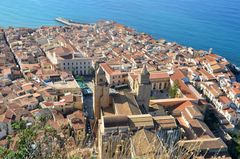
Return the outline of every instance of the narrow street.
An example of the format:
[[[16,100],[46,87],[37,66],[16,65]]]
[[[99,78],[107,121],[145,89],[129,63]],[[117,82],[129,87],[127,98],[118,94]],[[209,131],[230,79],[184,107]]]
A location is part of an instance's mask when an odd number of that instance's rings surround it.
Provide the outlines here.
[[[93,106],[93,95],[84,95],[83,98],[83,110],[86,117],[86,138],[84,144],[85,142],[84,146],[89,147],[93,144],[93,133],[91,127],[90,120],[93,120],[94,119]],[[91,80],[87,81],[86,83],[91,90],[93,91],[93,84]]]

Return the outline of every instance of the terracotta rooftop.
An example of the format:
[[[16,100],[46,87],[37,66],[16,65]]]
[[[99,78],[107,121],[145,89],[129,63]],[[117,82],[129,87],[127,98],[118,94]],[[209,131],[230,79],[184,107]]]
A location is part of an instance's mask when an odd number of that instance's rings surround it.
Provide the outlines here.
[[[171,98],[169,99],[160,99],[150,100],[150,103],[153,104],[159,104],[165,107],[172,107],[183,103],[187,101],[195,101],[195,99],[189,98]]]
[[[61,56],[65,55],[69,53],[71,53],[72,50],[68,48],[64,47],[58,47],[53,50],[56,54],[57,56]]]
[[[160,72],[158,73],[150,73],[150,79],[159,79],[166,78],[170,78],[169,74],[168,73],[164,73]]]
[[[187,77],[184,74],[181,70],[177,69],[171,77],[171,79],[175,82],[177,82],[179,88],[183,95],[187,97],[188,98],[198,99],[198,98],[184,82],[182,79]]]
[[[141,112],[135,98],[132,94],[125,92],[121,92],[118,94],[114,94],[113,97],[113,102],[115,113],[115,114],[122,115],[134,115],[141,114]]]
[[[82,112],[78,110],[79,111],[76,111],[73,113],[67,116],[68,120],[70,121],[70,125],[73,127],[75,131],[83,129],[85,127],[84,122],[83,112]]]
[[[201,73],[201,75],[207,78],[209,80],[214,79],[216,78],[205,70],[203,69],[198,70],[199,73]]]
[[[176,69],[174,73],[171,77],[171,79],[174,81],[184,79],[182,78],[186,77],[181,70],[177,69],[177,71]]]
[[[201,148],[200,149],[200,150],[204,150],[208,151],[212,149],[216,150],[227,149],[227,145],[219,138],[206,138],[208,139],[204,139],[188,140],[180,140],[178,143],[178,145],[183,147],[187,149],[191,148],[195,149],[197,147]],[[195,145],[197,146],[194,146]]]
[[[105,128],[114,127],[129,126],[129,120],[127,116],[121,115],[117,115],[113,116],[105,116],[103,117],[104,125]]]
[[[195,119],[199,118],[197,119],[203,119],[203,115],[202,114],[198,109],[196,106],[192,106],[194,107],[186,107],[185,109],[191,117],[191,118]]]
[[[182,111],[186,108],[188,107],[192,107],[195,105],[193,103],[189,101],[185,101],[185,102],[181,104],[176,106],[174,110],[181,111]]]
[[[118,75],[122,74],[122,72],[118,70],[114,70],[106,63],[101,63],[100,65],[107,74],[112,75]]]
[[[128,116],[129,118],[129,120],[130,126],[135,128],[136,127],[151,127],[153,128],[154,126],[153,119],[151,115],[147,114],[143,114],[139,115],[132,115]]]
[[[172,116],[156,116],[152,118],[154,119],[154,121],[158,124],[160,128],[165,129],[172,129],[177,128],[177,125],[174,117]]]
[[[232,88],[232,91],[235,95],[240,94],[240,89],[238,88]]]
[[[229,104],[227,103],[233,102],[226,96],[220,96],[219,99],[220,102],[224,104]]]

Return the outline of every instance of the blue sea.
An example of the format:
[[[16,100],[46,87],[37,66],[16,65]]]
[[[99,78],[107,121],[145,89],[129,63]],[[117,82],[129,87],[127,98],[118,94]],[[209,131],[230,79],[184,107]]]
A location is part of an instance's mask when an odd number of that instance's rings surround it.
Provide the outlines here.
[[[192,47],[196,49],[206,49],[213,48],[213,52],[222,55],[232,62],[240,66],[240,0],[0,0],[0,26],[3,27],[13,26],[18,27],[36,27],[44,25],[61,25],[53,20],[57,17],[63,17],[82,22],[95,22],[100,19],[113,20],[123,24],[134,28],[138,31],[147,33],[151,35],[156,39],[163,38],[169,41],[174,41],[180,44]]]

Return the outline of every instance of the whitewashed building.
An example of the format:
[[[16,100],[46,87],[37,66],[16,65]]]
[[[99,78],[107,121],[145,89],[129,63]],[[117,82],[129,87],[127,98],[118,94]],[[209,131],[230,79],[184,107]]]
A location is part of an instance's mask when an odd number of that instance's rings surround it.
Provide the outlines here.
[[[92,74],[93,64],[93,59],[88,57],[84,57],[82,53],[80,52],[75,52],[66,48],[62,47],[58,47],[46,53],[46,54],[48,58],[53,64],[58,66],[60,69],[72,72],[73,75],[90,75]]]

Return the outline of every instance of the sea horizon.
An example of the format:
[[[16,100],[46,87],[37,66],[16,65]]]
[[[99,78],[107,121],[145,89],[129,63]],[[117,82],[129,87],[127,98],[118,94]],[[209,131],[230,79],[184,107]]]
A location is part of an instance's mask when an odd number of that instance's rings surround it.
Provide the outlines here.
[[[212,48],[214,53],[218,54],[224,57],[234,64],[240,67],[240,45],[238,44],[240,35],[240,12],[238,8],[240,5],[240,1],[234,0],[227,1],[221,0],[218,1],[214,0],[209,2],[206,0],[200,2],[197,0],[175,0],[171,2],[164,0],[149,2],[138,0],[135,1],[125,0],[118,2],[111,0],[101,0],[94,1],[88,0],[84,0],[80,2],[77,0],[64,0],[60,2],[56,0],[27,0],[23,1],[19,0],[2,0],[0,3],[0,26],[5,28],[10,26],[15,27],[24,27],[37,28],[43,26],[57,26],[62,24],[55,21],[55,18],[62,17],[70,19],[79,22],[94,23],[99,20],[112,20],[116,22],[132,28],[139,32],[143,32],[152,36],[156,39],[165,39],[170,42],[175,42],[179,44],[199,50],[208,50]]]

